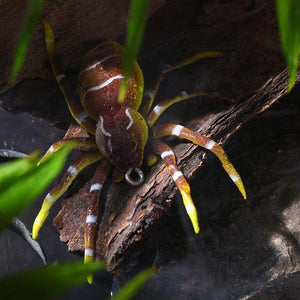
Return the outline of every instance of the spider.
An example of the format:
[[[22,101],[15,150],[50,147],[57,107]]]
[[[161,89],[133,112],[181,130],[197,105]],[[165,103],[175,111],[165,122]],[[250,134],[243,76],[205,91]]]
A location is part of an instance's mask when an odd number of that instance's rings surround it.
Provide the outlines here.
[[[91,262],[94,258],[94,238],[98,216],[98,207],[100,192],[111,167],[115,168],[111,179],[116,182],[122,181],[124,177],[130,185],[139,185],[144,181],[144,175],[140,168],[144,160],[149,167],[155,163],[159,154],[180,191],[185,208],[196,234],[200,231],[196,208],[191,197],[189,184],[176,164],[176,158],[171,148],[158,138],[168,136],[176,136],[190,141],[212,152],[218,157],[226,171],[246,200],[246,194],[242,180],[238,173],[230,162],[223,148],[214,141],[181,125],[173,124],[155,125],[156,121],[170,105],[199,95],[212,96],[207,93],[189,93],[183,92],[178,96],[162,101],[151,110],[154,98],[164,74],[196,61],[201,58],[221,56],[219,52],[206,52],[200,53],[175,65],[165,67],[153,89],[146,91],[143,96],[144,85],[142,73],[136,61],[133,66],[133,70],[129,79],[124,102],[120,104],[117,99],[119,87],[123,78],[122,67],[122,57],[125,49],[119,44],[110,40],[105,40],[87,54],[84,59],[78,75],[78,98],[73,97],[66,79],[66,75],[58,62],[55,50],[55,41],[53,31],[49,23],[43,18],[46,47],[54,74],[74,119],[91,135],[87,138],[75,138],[59,141],[51,146],[40,162],[63,146],[68,140],[72,140],[75,148],[79,147],[85,151],[66,171],[60,184],[49,192],[45,198],[42,207],[33,224],[32,235],[35,240],[39,231],[48,216],[50,208],[55,202],[67,189],[82,169],[91,164],[97,162],[96,170],[93,176],[88,199],[88,206],[84,233],[85,243],[84,262]],[[143,153],[146,145],[154,153]],[[92,282],[92,277],[88,277],[88,281]]]

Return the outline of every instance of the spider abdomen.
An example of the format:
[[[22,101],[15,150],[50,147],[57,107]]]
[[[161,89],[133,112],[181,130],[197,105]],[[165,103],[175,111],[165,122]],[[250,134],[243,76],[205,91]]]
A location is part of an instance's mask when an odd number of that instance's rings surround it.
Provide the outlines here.
[[[120,105],[118,102],[118,93],[120,84],[123,78],[122,64],[122,60],[124,52],[124,48],[116,42],[109,40],[105,40],[87,54],[85,57],[80,70],[78,78],[79,82],[79,93],[82,105],[89,116],[98,121],[100,116],[103,116],[107,114],[114,114],[120,109]],[[135,61],[131,75],[128,81],[128,86],[124,101],[121,105],[137,110],[141,103],[144,85],[142,73],[137,63]]]

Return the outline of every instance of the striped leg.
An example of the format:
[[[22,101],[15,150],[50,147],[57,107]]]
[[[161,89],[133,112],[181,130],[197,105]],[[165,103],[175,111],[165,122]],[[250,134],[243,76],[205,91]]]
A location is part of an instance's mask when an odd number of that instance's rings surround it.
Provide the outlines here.
[[[45,35],[45,41],[46,47],[51,64],[53,72],[60,88],[63,93],[69,109],[72,115],[79,125],[85,129],[89,132],[93,134],[95,133],[96,124],[94,120],[88,116],[86,112],[83,109],[78,98],[78,97],[67,83],[67,78],[63,71],[61,66],[58,61],[59,61],[55,52],[55,40],[54,36],[53,31],[49,23],[43,18],[43,23]]]
[[[189,94],[182,90],[181,94],[169,99],[164,100],[154,107],[152,111],[147,115],[146,121],[150,128],[151,127],[152,127],[157,120],[163,113],[167,108],[176,103],[182,101],[187,100],[193,97],[202,96],[210,98],[219,98],[223,100],[229,101],[233,101],[231,99],[224,97],[222,97],[216,93],[201,92],[191,93]]]
[[[195,233],[198,233],[200,229],[199,226],[197,213],[196,208],[191,197],[190,192],[190,187],[187,181],[182,173],[176,164],[176,159],[174,154],[171,148],[167,145],[159,140],[155,140],[153,143],[153,150],[156,154],[160,155],[164,163],[167,167],[181,194],[185,208],[188,214],[193,226]]]
[[[154,165],[157,161],[157,156],[155,154],[151,153],[147,153],[145,156],[145,161],[147,166],[150,167]]]
[[[105,181],[110,168],[110,164],[108,160],[104,159],[98,165],[93,178],[88,199],[87,218],[86,216],[85,231],[84,235],[85,237],[85,246],[84,261],[85,263],[92,262],[94,258],[94,242],[96,226],[97,225],[98,213],[99,198],[101,191],[103,185]],[[89,283],[92,283],[93,279],[92,275],[89,275],[87,279]]]
[[[246,199],[246,192],[242,181],[240,176],[231,163],[227,155],[221,146],[214,141],[205,136],[199,134],[192,131],[191,130],[180,125],[172,124],[166,124],[154,126],[152,130],[154,138],[157,138],[165,136],[171,136],[171,135],[180,137],[190,141],[197,145],[198,145],[212,152],[218,157],[222,164],[224,169],[230,177],[237,187],[241,193],[244,199]]]
[[[38,164],[42,163],[42,162],[54,152],[55,152],[61,148],[67,143],[71,142],[74,144],[73,149],[75,150],[80,149],[81,151],[86,150],[86,151],[91,150],[93,150],[90,148],[94,148],[97,149],[97,146],[94,139],[92,138],[88,138],[84,137],[82,138],[74,138],[64,139],[57,142],[50,147],[45,154],[40,160]]]
[[[103,155],[98,152],[89,152],[82,155],[68,168],[61,181],[59,185],[50,191],[45,198],[40,211],[34,222],[32,230],[32,235],[33,239],[36,239],[39,231],[46,219],[52,206],[61,195],[65,192],[76,177],[82,169],[91,164],[102,159]]]
[[[160,75],[152,88],[145,91],[143,100],[142,105],[139,111],[144,117],[147,115],[151,108],[155,97],[158,90],[161,82],[163,78],[163,75],[171,71],[181,68],[185,66],[196,62],[197,60],[205,58],[213,58],[220,57],[224,56],[224,53],[220,52],[202,52],[196,54],[173,65],[166,65],[163,69]]]
[[[112,177],[112,181],[116,183],[123,181],[124,177],[124,172],[116,168],[113,171]]]

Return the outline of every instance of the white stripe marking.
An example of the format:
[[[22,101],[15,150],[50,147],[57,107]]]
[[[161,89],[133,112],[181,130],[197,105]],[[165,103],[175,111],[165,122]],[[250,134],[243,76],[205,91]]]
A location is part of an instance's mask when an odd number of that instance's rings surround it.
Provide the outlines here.
[[[194,205],[192,204],[187,204],[185,207],[186,210],[188,214],[195,210],[196,209]]]
[[[185,98],[188,97],[188,93],[187,95],[186,91],[182,91],[181,94],[181,96]]]
[[[90,248],[85,249],[85,253],[84,251],[85,256],[93,256],[94,254],[94,250]]]
[[[104,58],[92,65],[88,67],[87,68],[80,72],[79,76],[80,76],[87,71],[97,67],[98,66],[105,61],[113,57],[121,56],[118,54],[112,54],[114,55],[110,55]]]
[[[176,125],[173,129],[172,131],[172,135],[179,136],[181,132],[184,127],[180,125]]]
[[[51,203],[55,200],[54,199],[53,196],[49,193],[48,193],[45,199],[46,200]]]
[[[209,140],[205,146],[206,149],[210,150],[215,146],[216,142],[215,142],[211,140],[210,141]]]
[[[84,99],[86,95],[90,92],[95,91],[101,89],[106,86],[110,84],[112,82],[117,79],[121,79],[125,77],[122,75],[117,75],[115,76],[110,78],[104,82],[97,86],[92,87],[86,91],[85,96],[84,94]]]
[[[90,192],[92,192],[96,190],[100,190],[102,187],[103,186],[99,183],[94,183],[96,184],[92,184],[90,188]]]
[[[38,218],[36,218],[34,222],[35,223],[39,225],[43,224],[42,223],[42,221]]]
[[[96,223],[98,217],[94,215],[87,215],[86,222],[86,223],[91,224],[92,223]]]
[[[72,176],[76,175],[78,172],[77,168],[71,165],[67,170],[68,173]]]
[[[156,105],[153,110],[153,112],[157,115],[161,114],[164,110],[164,107],[162,106]]]
[[[77,120],[80,125],[88,116],[88,114],[84,111],[83,111],[78,115]]]
[[[174,155],[173,151],[165,151],[161,153],[161,158],[163,159],[168,156],[173,155]]]
[[[51,153],[54,152],[54,148],[52,144],[48,151],[49,152]]]
[[[67,76],[64,74],[60,74],[56,76],[57,81],[59,82],[64,78]]]
[[[146,91],[145,90],[144,97],[146,97],[153,98],[155,92],[153,92],[155,91],[151,89]]]
[[[175,182],[178,178],[183,177],[183,175],[181,171],[175,171],[173,175],[172,176],[172,177]]]
[[[90,51],[92,51],[101,47],[104,46],[104,45],[109,43],[110,41],[109,40],[105,40],[105,41],[101,43],[92,50]]]
[[[46,38],[45,41],[47,44],[51,43],[55,40],[52,38]]]
[[[102,133],[106,136],[111,137],[111,133],[110,133],[104,129],[104,123],[103,125],[104,121],[102,116],[100,116],[100,126]]]
[[[133,124],[133,119],[129,111],[129,109],[128,107],[125,111],[125,113],[129,119],[130,121],[127,127],[127,130],[129,130],[129,129]]]
[[[234,174],[229,174],[229,175],[233,182],[237,182],[240,178],[238,175]]]

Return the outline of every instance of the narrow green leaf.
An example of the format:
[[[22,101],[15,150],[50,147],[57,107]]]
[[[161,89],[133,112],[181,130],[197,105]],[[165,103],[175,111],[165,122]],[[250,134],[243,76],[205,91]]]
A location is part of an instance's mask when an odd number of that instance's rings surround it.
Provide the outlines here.
[[[28,45],[38,19],[40,17],[43,6],[44,0],[31,0],[28,6],[28,8],[23,26],[20,35],[17,45],[12,69],[9,80],[10,83],[14,82],[24,62],[27,51]]]
[[[21,159],[17,159],[13,161],[5,163],[0,166],[0,191],[6,186],[10,185],[11,183],[34,167],[34,162],[38,157],[39,152],[37,151],[33,153],[29,156],[29,157]]]
[[[289,71],[289,84],[288,91],[290,91],[294,85],[297,73],[299,63],[300,49],[300,0],[276,0],[277,14],[279,29],[280,37],[284,54],[286,58]]]
[[[147,280],[154,275],[155,272],[153,268],[149,268],[142,271],[133,278],[119,291],[110,299],[113,300],[125,300],[130,299]]]
[[[0,280],[1,299],[19,300],[22,299],[41,300],[51,299],[56,296],[61,292],[74,286],[84,283],[88,275],[105,268],[104,262],[97,262],[85,264],[81,262],[76,262],[74,263],[67,263],[56,265],[50,265],[16,274],[4,278]]]
[[[148,9],[149,5],[149,0],[132,0],[130,5],[129,14],[129,18],[127,28],[125,47],[125,52],[123,60],[123,66],[124,78],[121,84],[119,91],[119,103],[123,103],[126,92],[128,77],[130,76],[135,57],[137,56],[142,40],[146,22]]]
[[[67,146],[54,153],[46,160],[37,167],[37,160],[34,160],[32,156],[13,162],[7,163],[0,167],[0,175],[4,169],[3,175],[0,176],[1,181],[0,184],[0,230],[2,229],[11,221],[12,217],[16,216],[20,213],[27,207],[41,194],[61,170],[65,162],[67,156],[71,149],[72,144],[68,144]],[[11,164],[11,170],[8,169]]]

